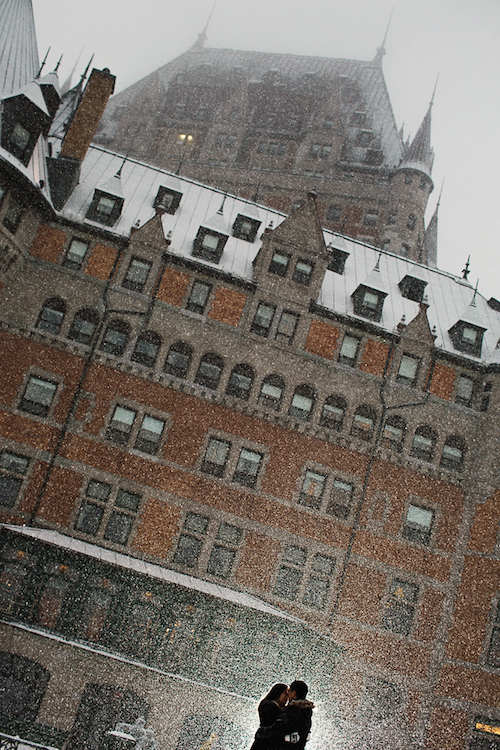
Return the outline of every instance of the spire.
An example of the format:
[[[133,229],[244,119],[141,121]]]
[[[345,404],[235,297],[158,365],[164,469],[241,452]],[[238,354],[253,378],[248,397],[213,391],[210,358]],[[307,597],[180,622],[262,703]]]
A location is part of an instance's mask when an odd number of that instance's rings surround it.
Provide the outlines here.
[[[39,62],[32,5],[31,0],[3,0],[0,4],[0,94],[6,96],[22,88],[36,77],[39,67]]]
[[[82,53],[83,51],[83,47],[68,77],[61,87],[61,95],[66,94],[71,88],[71,82]]]
[[[382,63],[383,57],[386,53],[385,46],[389,29],[391,23],[392,17],[394,11],[394,7],[392,8],[387,26],[382,42],[381,46],[378,48],[373,62],[381,65]]]
[[[444,182],[444,180],[435,209],[425,231],[424,242],[426,261],[426,265],[436,268],[437,264],[438,227],[438,214]]]
[[[217,0],[214,0],[214,3],[204,28],[201,33],[198,34],[198,38],[194,45],[192,46],[191,51],[201,51],[204,49],[204,45],[207,39],[207,33],[208,26],[217,3]]]
[[[425,173],[430,179],[431,175],[434,155],[431,145],[431,113],[435,89],[427,112],[414,138],[404,156],[400,164],[399,169],[413,169]]]

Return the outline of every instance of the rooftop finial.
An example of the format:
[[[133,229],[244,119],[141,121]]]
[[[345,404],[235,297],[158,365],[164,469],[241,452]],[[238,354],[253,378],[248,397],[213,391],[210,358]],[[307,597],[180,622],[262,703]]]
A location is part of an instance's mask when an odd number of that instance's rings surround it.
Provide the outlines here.
[[[393,6],[382,42],[381,46],[377,50],[374,60],[374,62],[381,64],[383,57],[386,53],[385,46],[389,29],[391,23],[392,17],[394,10],[394,6]]]
[[[438,82],[439,80],[439,73],[438,73],[435,84],[434,88],[430,102],[429,106],[432,107],[433,104]]]
[[[81,77],[79,84],[81,87],[83,83],[83,82],[87,76],[88,72],[89,69],[94,57],[94,54],[93,54],[89,61],[85,70]]]
[[[471,301],[470,306],[476,307],[476,297],[478,289],[479,279],[477,279],[473,297]]]
[[[221,205],[217,213],[220,215],[223,215],[223,211],[227,195],[225,193],[223,199],[223,200]]]
[[[127,161],[128,153],[124,158],[122,163],[119,168],[115,176],[116,178],[120,179],[123,167]]]
[[[36,77],[37,80],[40,76],[44,67],[49,53],[51,49],[51,47],[49,47],[41,64],[37,74]]]
[[[53,72],[56,73],[57,73],[61,62],[63,57],[63,55],[62,53],[55,67]]]
[[[462,272],[462,278],[465,280],[467,280],[470,272],[469,266],[470,262],[470,255],[469,255],[464,268]]]
[[[207,32],[208,26],[217,3],[217,0],[215,0],[204,28],[201,33],[198,34],[198,38],[191,50],[195,51],[199,51],[203,50],[205,41],[207,40]]]

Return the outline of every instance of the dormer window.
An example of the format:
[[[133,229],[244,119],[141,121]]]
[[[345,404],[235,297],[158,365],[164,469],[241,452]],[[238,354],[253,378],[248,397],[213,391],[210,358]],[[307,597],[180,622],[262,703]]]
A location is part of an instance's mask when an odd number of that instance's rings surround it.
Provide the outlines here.
[[[194,241],[192,256],[215,263],[219,262],[225,245],[228,239],[227,235],[222,234],[204,227],[200,227],[197,236]]]
[[[423,298],[424,292],[427,282],[421,279],[419,279],[410,275],[406,275],[399,283],[398,285],[401,291],[402,296],[420,304]]]
[[[86,215],[87,219],[100,223],[106,226],[113,226],[116,222],[120,215],[123,207],[124,199],[96,189],[91,203]]]
[[[455,349],[477,357],[481,357],[482,342],[485,329],[467,322],[459,320],[449,331],[449,334]]]
[[[173,190],[167,187],[160,186],[153,205],[155,209],[159,209],[169,214],[175,214],[176,211],[180,203],[182,197],[182,193]]]
[[[308,261],[304,259],[299,258],[295,266],[293,274],[292,279],[297,282],[304,285],[309,285],[311,278],[314,265]]]
[[[354,310],[355,314],[378,322],[381,318],[384,299],[387,295],[387,293],[361,285],[360,285],[352,295]]]
[[[21,159],[28,147],[31,135],[29,131],[18,122],[14,126],[14,127],[10,135],[10,142],[13,148],[13,152],[19,152]]]
[[[261,223],[259,220],[250,218],[240,214],[238,214],[234,223],[232,233],[234,237],[250,242],[254,242]]]
[[[349,257],[349,253],[334,247],[329,247],[328,249],[330,253],[330,259],[327,268],[329,270],[340,275],[344,274],[345,263],[348,257]]]

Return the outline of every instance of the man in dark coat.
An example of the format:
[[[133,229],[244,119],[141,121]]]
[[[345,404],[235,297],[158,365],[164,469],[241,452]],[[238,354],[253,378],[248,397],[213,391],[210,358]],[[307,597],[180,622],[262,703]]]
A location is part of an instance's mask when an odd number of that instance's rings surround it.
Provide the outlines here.
[[[273,725],[269,727],[259,729],[256,736],[264,740],[266,746],[271,750],[303,750],[310,733],[312,716],[313,703],[305,699],[309,688],[306,683],[296,679],[288,689],[289,702]]]

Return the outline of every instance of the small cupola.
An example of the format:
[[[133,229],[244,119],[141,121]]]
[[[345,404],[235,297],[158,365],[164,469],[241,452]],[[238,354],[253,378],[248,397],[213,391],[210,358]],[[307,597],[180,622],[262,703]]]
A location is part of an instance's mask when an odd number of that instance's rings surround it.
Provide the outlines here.
[[[43,77],[38,79],[38,81],[51,121],[52,122],[62,101],[60,93],[57,69]]]
[[[425,288],[428,282],[423,277],[421,269],[417,266],[413,266],[410,271],[401,280],[398,285],[401,291],[402,296],[408,299],[418,303],[422,302],[424,296]]]
[[[40,135],[47,136],[52,120],[38,81],[32,81],[17,92],[2,99],[1,130],[1,146],[27,167]]]
[[[87,211],[86,218],[92,221],[108,226],[113,226],[116,222],[121,214],[124,202],[124,198],[121,181],[121,174],[125,160],[118,171],[110,180],[96,188],[90,205]]]
[[[218,212],[204,225],[200,226],[195,240],[194,238],[192,256],[214,263],[219,263],[223,251],[229,235],[229,230],[224,218],[223,212],[225,200],[225,196],[222,204]]]
[[[345,266],[349,254],[345,240],[341,237],[337,237],[327,245],[327,250],[329,254],[329,260],[327,269],[337,274],[342,275],[344,274]]]
[[[380,255],[373,270],[366,279],[364,283],[360,284],[351,296],[353,301],[354,313],[359,316],[379,322],[381,318],[384,301],[388,294],[386,287],[382,279],[379,266],[380,264]]]
[[[483,338],[488,326],[485,326],[483,318],[477,307],[476,300],[477,290],[476,288],[471,302],[464,314],[448,331],[454,347],[457,350],[475,357],[481,357]]]
[[[242,212],[243,213],[238,213],[232,227],[232,236],[246,241],[252,243],[256,240],[257,234],[262,223],[257,209],[251,204],[247,204]]]
[[[167,185],[160,185],[153,204],[153,206],[158,214],[167,213],[172,215],[176,213],[183,195],[179,180],[175,177],[169,177]]]

